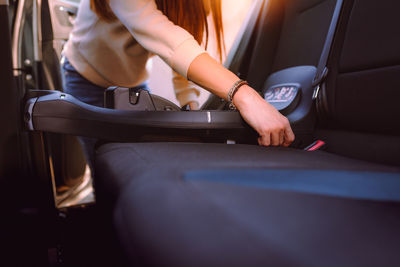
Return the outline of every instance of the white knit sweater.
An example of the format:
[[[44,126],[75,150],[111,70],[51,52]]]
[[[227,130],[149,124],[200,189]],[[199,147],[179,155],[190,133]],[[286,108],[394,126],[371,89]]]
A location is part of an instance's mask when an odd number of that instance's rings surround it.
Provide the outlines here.
[[[184,105],[191,101],[196,100],[197,90],[193,88],[186,79],[188,69],[192,61],[199,55],[205,52],[198,44],[191,34],[182,28],[173,24],[156,6],[154,0],[110,0],[110,7],[118,19],[110,23],[99,19],[95,13],[90,9],[90,0],[82,0],[79,9],[75,24],[64,50],[64,54],[80,74],[93,83],[102,87],[117,86],[132,87],[143,83],[148,77],[145,66],[147,61],[152,54],[158,55],[176,71],[173,80],[177,97],[180,104]]]

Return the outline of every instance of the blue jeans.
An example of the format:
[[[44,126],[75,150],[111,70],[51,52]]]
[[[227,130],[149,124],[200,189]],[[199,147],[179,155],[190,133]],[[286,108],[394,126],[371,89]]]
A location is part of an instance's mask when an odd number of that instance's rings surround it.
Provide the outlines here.
[[[73,96],[79,100],[88,104],[100,107],[104,107],[104,91],[108,88],[104,88],[94,84],[89,81],[77,72],[76,70],[70,63],[66,57],[63,57],[61,64],[61,68],[64,92]],[[87,162],[90,168],[93,176],[94,172],[93,164],[94,166],[94,159],[95,145],[98,140],[94,138],[82,137],[78,137],[81,143],[86,157]],[[145,82],[144,84],[137,86],[137,88],[148,90],[147,84]]]

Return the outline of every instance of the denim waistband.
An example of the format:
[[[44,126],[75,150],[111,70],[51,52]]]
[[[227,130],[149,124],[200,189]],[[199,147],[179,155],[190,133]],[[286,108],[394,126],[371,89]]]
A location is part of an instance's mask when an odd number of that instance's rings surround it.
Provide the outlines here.
[[[97,86],[82,76],[79,73],[72,65],[66,56],[63,55],[60,62],[63,70],[63,77],[65,71],[72,72],[74,72],[79,75],[83,82],[84,79],[87,83],[93,84],[91,85],[96,86]],[[137,90],[141,89],[145,90],[150,91],[149,87],[148,86],[148,82],[146,81],[136,86],[130,88],[139,89]],[[98,87],[103,88],[99,86],[98,86]],[[104,90],[106,89],[105,87]]]

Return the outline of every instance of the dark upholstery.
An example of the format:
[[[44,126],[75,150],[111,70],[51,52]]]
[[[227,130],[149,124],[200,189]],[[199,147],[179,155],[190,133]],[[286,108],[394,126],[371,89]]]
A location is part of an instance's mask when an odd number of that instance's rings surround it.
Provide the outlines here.
[[[400,31],[398,18],[396,18],[400,5],[399,1],[393,0],[382,0],[378,2],[371,0],[355,0],[350,19],[351,20],[347,27],[341,58],[340,68],[341,72],[353,72],[390,66],[395,66],[400,64],[400,55],[398,47],[400,46]]]
[[[279,39],[279,46],[275,55],[273,71],[276,71],[291,67],[305,65],[310,65],[317,66],[319,62],[326,39],[327,34],[335,7],[338,1],[336,0],[302,0],[304,1],[292,0],[287,2],[287,10]]]
[[[299,192],[320,195],[371,200],[388,201],[400,201],[400,174],[396,172],[382,172],[360,171],[338,170],[298,169],[267,169],[231,168],[229,169],[210,169],[186,171],[183,176],[183,180],[188,182],[195,181],[207,181],[217,183],[238,185],[248,187],[253,187],[294,192]]]
[[[338,33],[335,40],[328,66],[330,72],[327,83],[327,89],[329,105],[329,114],[332,120],[329,125],[351,130],[395,135],[400,136],[400,125],[398,121],[400,110],[398,103],[400,98],[400,78],[400,29],[397,14],[400,7],[400,1],[394,0],[384,0],[380,1],[370,0],[352,0],[345,1],[346,9],[338,28]]]
[[[398,165],[399,107],[399,65],[398,58],[399,36],[396,18],[400,1],[395,0],[345,0],[328,65],[329,71],[326,88],[329,109],[319,122],[316,134],[328,139],[328,150],[335,153],[313,152],[284,148],[267,148],[245,145],[166,143],[107,144],[98,148],[96,160],[96,184],[99,202],[108,204],[111,209],[116,232],[130,265],[136,264],[159,266],[399,266],[400,214],[400,168],[370,162]],[[253,67],[260,69],[265,56],[275,54],[274,66],[267,65],[266,71],[292,66],[317,63],[324,33],[330,18],[322,13],[333,8],[333,1],[304,0],[295,2],[285,7],[283,26],[272,31],[270,36],[280,35],[277,53],[270,53],[276,47],[276,39]],[[279,13],[269,21],[270,25],[280,25]],[[258,50],[266,40],[253,40]],[[366,160],[362,161],[337,155],[344,154]],[[253,76],[257,80],[263,78],[257,74]]]
[[[377,134],[344,131],[318,130],[316,134],[317,139],[323,139],[328,144],[327,147],[330,153],[341,155],[362,160],[370,161],[378,163],[394,165],[395,166],[400,166],[400,136],[396,136]]]
[[[400,108],[398,104],[400,97],[400,66],[400,52],[398,48],[400,44],[400,32],[396,18],[400,5],[400,1],[392,0],[375,1],[371,0],[345,0],[344,5],[327,65],[329,70],[324,93],[319,95],[325,98],[327,109],[318,124],[318,137],[328,141],[327,151],[360,159],[400,166],[400,126],[399,122]]]
[[[137,188],[132,182],[121,197],[115,212],[115,224],[118,228],[119,237],[131,262],[139,262],[156,266],[397,266],[400,260],[398,252],[400,209],[399,203],[367,201],[326,197],[280,191],[201,182],[187,183],[167,179],[156,183],[148,181]]]
[[[268,6],[258,24],[256,35],[253,37],[251,51],[249,59],[244,59],[243,65],[240,70],[241,75],[257,90],[262,91],[262,86],[265,82],[268,76],[273,72],[287,68],[296,66],[307,65],[317,66],[318,65],[325,41],[337,0],[268,0]]]
[[[168,266],[264,266],[268,265],[313,266],[362,266],[366,264],[392,266],[399,261],[396,244],[400,235],[400,204],[388,201],[400,197],[400,191],[385,194],[388,199],[360,197],[357,192],[364,188],[371,188],[371,178],[375,186],[384,188],[389,174],[396,187],[400,185],[400,169],[362,162],[321,152],[308,152],[290,149],[237,145],[166,143],[138,144],[107,144],[98,150],[97,165],[98,182],[112,194],[116,203],[114,211],[114,223],[122,245],[131,262]],[[297,189],[273,188],[253,184],[249,186],[232,182],[213,181],[202,174],[200,179],[194,173],[205,170],[221,172],[235,170],[239,173],[245,169],[242,180],[251,179],[248,170],[264,171],[282,169],[299,172],[298,178],[307,178],[309,170],[325,170],[331,180],[325,182],[332,183],[332,173],[360,173],[358,180],[345,181],[346,177],[338,177],[337,190],[346,192],[348,196],[305,192]],[[285,179],[280,186],[290,184],[290,179]],[[265,176],[265,180],[271,180],[273,176]],[[321,179],[327,178],[322,171]],[[357,188],[352,195],[351,187]]]
[[[105,144],[97,151],[96,164],[96,171],[98,172],[97,185],[106,191],[107,198],[111,196],[117,197],[131,180],[146,173],[153,173],[157,180],[166,175],[174,175],[173,172],[181,173],[187,170],[210,168],[252,168],[297,169],[334,169],[364,171],[396,171],[396,168],[387,166],[367,163],[323,152],[307,153],[301,150],[278,148],[267,148],[256,146],[242,145],[205,144],[195,143],[191,144],[177,143],[144,143],[128,144]],[[168,168],[168,173],[160,173],[158,169],[163,167]]]

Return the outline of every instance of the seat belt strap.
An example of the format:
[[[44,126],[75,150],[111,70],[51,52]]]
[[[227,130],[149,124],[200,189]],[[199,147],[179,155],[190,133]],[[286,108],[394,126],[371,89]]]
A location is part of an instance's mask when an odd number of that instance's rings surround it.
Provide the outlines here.
[[[343,0],[337,0],[335,8],[326,38],[326,39],[317,68],[317,72],[314,78],[313,83],[314,90],[313,99],[317,98],[320,91],[320,86],[326,78],[328,74],[327,62],[331,49],[332,44],[338,23],[342,8],[343,4]]]

